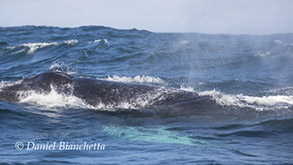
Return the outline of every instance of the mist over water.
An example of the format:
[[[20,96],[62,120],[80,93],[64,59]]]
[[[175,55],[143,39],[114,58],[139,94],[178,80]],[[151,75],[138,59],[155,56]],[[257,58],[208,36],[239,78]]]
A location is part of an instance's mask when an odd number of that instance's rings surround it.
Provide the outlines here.
[[[196,33],[155,33],[138,29],[122,30],[98,26],[87,26],[76,28],[66,28],[35,26],[0,28],[0,91],[6,87],[21,83],[24,79],[46,72],[62,72],[78,78],[88,78],[115,82],[154,86],[160,89],[131,100],[125,96],[125,101],[118,104],[107,105],[102,102],[96,106],[89,105],[83,99],[73,95],[58,93],[53,83],[48,93],[33,90],[19,94],[21,98],[19,103],[0,102],[0,120],[1,142],[0,147],[1,163],[36,163],[47,162],[85,164],[94,164],[98,161],[105,163],[137,164],[139,161],[147,164],[176,163],[185,164],[208,163],[231,164],[291,163],[293,142],[291,137],[293,132],[292,124],[293,120],[293,64],[293,34],[249,35],[204,34]],[[97,152],[85,151],[19,151],[15,149],[15,142],[25,142],[32,141],[39,143],[66,141],[73,143],[96,142],[106,144],[106,150]],[[160,100],[165,103],[153,105],[152,100]]]

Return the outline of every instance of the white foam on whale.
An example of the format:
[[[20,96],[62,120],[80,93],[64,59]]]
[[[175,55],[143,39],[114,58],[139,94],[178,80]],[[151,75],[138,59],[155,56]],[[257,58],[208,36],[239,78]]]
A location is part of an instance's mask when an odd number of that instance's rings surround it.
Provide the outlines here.
[[[159,88],[158,90],[136,96],[132,98],[126,98],[118,103],[114,103],[106,104],[100,101],[94,106],[89,104],[84,100],[75,96],[72,94],[66,94],[58,92],[56,88],[52,84],[50,92],[37,91],[33,90],[25,91],[19,91],[18,96],[20,100],[20,103],[27,103],[31,105],[35,105],[43,107],[46,109],[63,108],[80,108],[93,109],[105,111],[115,111],[118,109],[138,109],[146,107],[152,105],[155,101],[159,101],[163,99],[167,91],[166,88]]]
[[[161,79],[162,78],[147,76],[143,76],[145,75],[141,76],[139,75],[132,77],[122,76],[112,75],[114,76],[109,76],[106,78],[98,78],[101,79],[111,81],[119,82],[130,83],[134,83],[149,84],[153,84],[164,85],[168,84],[168,83]]]
[[[180,90],[182,90],[188,92],[195,92],[194,88],[193,88],[189,86],[182,85],[180,86]]]
[[[32,90],[26,91],[20,91],[18,92],[18,96],[20,100],[20,103],[28,103],[33,105],[37,105],[49,108],[56,108],[60,107],[67,108],[65,107],[75,108],[73,107],[80,108],[85,107],[86,109],[87,104],[81,99],[71,94],[67,95],[66,94],[57,92],[56,88],[52,85],[51,84],[51,88],[50,92],[46,93],[45,92]]]
[[[190,92],[194,92],[194,89],[190,87],[186,87],[182,86],[178,89],[168,89],[164,87],[161,87],[154,91],[139,95],[132,98],[128,98],[122,99],[119,103],[105,104],[102,102],[100,102],[95,106],[87,104],[86,101],[71,94],[66,94],[57,92],[56,88],[51,85],[51,91],[46,93],[41,91],[36,91],[32,90],[28,91],[19,91],[18,95],[21,103],[27,103],[31,104],[40,105],[48,108],[61,107],[66,108],[70,107],[95,109],[100,110],[114,111],[119,108],[126,109],[138,109],[147,107],[152,105],[155,101],[159,101],[164,99],[169,94],[173,92],[183,91]],[[198,92],[199,96],[211,96],[215,100],[217,104],[224,106],[229,106],[247,108],[251,108],[257,110],[272,110],[287,109],[293,106],[293,95],[281,95],[251,96],[240,94],[228,94],[220,92],[215,90],[210,91],[206,91]],[[8,82],[2,81],[0,84],[0,90],[5,87],[21,83],[22,80],[14,82]],[[127,80],[123,79],[123,82],[128,82],[133,79]],[[141,82],[146,82],[144,81],[138,81]]]
[[[23,81],[21,80],[19,80],[17,81],[12,82],[8,81],[1,81],[0,84],[0,90],[1,92],[2,88],[15,85],[18,84],[19,84]]]
[[[199,92],[200,97],[201,96],[206,96],[206,95],[210,96],[219,104],[225,106],[230,106],[243,107],[252,108],[256,110],[271,110],[288,109],[288,108],[293,106],[293,96],[283,95],[278,95],[258,96],[249,96],[241,94],[227,94],[214,90],[211,91],[207,91]]]

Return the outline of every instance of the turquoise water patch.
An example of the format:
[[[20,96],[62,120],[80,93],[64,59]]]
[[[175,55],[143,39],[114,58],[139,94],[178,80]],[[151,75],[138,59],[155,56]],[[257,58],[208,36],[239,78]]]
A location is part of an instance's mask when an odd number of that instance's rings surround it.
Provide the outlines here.
[[[182,136],[178,135],[178,133],[179,132],[166,130],[166,129],[161,127],[157,128],[143,127],[138,127],[118,126],[104,126],[103,128],[104,132],[105,132],[116,137],[117,137],[128,140],[137,141],[142,141],[160,143],[178,144],[191,145],[199,145],[208,144],[207,142],[188,137],[189,136]]]

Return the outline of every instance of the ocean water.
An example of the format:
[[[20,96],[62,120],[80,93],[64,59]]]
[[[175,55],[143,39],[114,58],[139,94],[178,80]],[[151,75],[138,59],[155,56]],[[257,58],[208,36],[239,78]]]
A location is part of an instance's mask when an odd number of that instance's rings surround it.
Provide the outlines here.
[[[0,101],[0,163],[15,164],[180,164],[293,164],[293,34],[251,35],[202,34],[194,33],[155,33],[143,30],[120,30],[99,26],[88,26],[76,28],[68,28],[29,26],[0,28],[0,89],[19,83],[24,79],[46,72],[62,72],[78,78],[88,78],[126,83],[146,85],[198,94],[200,101],[174,99],[166,105],[156,106],[144,106],[159,93],[151,93],[146,97],[136,100],[135,105],[131,102],[111,106],[102,104],[91,106],[74,96],[63,95],[53,90],[48,94],[31,93],[16,103]],[[87,144],[101,146],[94,149],[83,148]],[[39,148],[46,145],[50,146],[55,144],[55,148]],[[81,149],[72,148],[73,145],[82,145]],[[61,148],[63,144],[68,144],[66,148]]]

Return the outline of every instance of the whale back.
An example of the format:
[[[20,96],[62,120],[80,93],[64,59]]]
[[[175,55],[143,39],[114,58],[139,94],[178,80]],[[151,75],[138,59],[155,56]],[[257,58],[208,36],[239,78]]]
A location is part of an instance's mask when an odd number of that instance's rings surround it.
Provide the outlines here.
[[[72,83],[72,79],[73,77],[67,74],[59,72],[45,72],[47,73],[43,73],[31,78],[25,78],[23,81],[23,83],[30,84],[38,83],[39,84],[48,85],[53,84],[60,85]]]
[[[49,91],[54,87],[58,91],[64,91],[65,84],[66,85],[72,84],[73,80],[72,79],[73,77],[64,73],[56,72],[46,72],[48,73],[43,73],[34,77],[31,78],[27,78],[23,80],[22,84],[26,86],[32,90],[39,90],[48,92]]]
[[[179,107],[196,106],[196,108],[203,107],[204,110],[207,100],[211,99],[204,97],[199,97],[197,93],[177,90],[157,86],[137,84],[118,82],[88,78],[75,78],[64,73],[52,72],[46,72],[48,73],[43,73],[31,78],[26,78],[18,84],[4,87],[0,89],[0,100],[4,100],[10,102],[20,102],[21,98],[25,98],[26,96],[30,95],[30,91],[41,94],[49,94],[52,90],[63,95],[74,96],[82,100],[86,103],[92,106],[119,107],[124,107],[145,108],[149,106],[157,106],[166,105],[168,110],[173,109],[173,111],[181,111],[181,108],[176,108]]]
[[[73,77],[69,75],[63,73],[55,72],[45,72],[47,73],[43,73],[31,78],[26,78],[23,80],[18,84],[13,85],[4,87],[0,89],[0,99],[3,100],[10,102],[19,102],[20,93],[23,92],[31,90],[35,91],[40,93],[43,92],[47,93],[51,91],[53,86],[59,93],[65,93],[67,94],[71,92],[70,83],[71,85],[73,81],[72,79]]]

